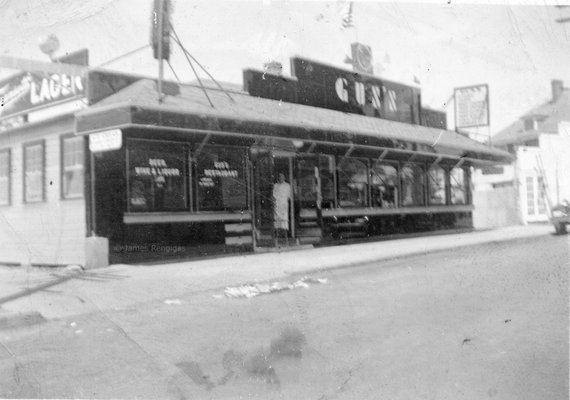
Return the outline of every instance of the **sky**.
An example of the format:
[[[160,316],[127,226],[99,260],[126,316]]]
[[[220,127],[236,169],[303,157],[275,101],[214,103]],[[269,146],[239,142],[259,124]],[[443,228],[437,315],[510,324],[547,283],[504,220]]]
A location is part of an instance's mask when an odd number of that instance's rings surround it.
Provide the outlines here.
[[[420,82],[423,105],[440,110],[452,109],[453,88],[478,84],[489,84],[491,127],[482,129],[495,133],[529,110],[549,100],[551,96],[551,79],[561,79],[570,88],[570,23],[557,23],[556,19],[570,16],[570,7],[555,7],[553,2],[482,2],[471,4],[447,0],[408,3],[379,1],[356,1],[353,6],[354,28],[341,29],[341,14],[349,2],[256,0],[246,1],[215,1],[173,0],[172,22],[185,47],[219,81],[241,84],[243,68],[262,68],[265,62],[275,60],[284,63],[284,74],[289,74],[289,58],[295,55],[349,69],[344,60],[350,52],[350,42],[359,41],[372,47],[375,74],[382,78],[410,84],[416,76]],[[53,33],[61,40],[57,56],[83,48],[89,48],[91,65],[146,75],[157,75],[157,64],[148,48],[113,62],[105,63],[149,43],[151,0],[0,0],[0,54],[48,61],[48,57],[38,49],[40,37]],[[177,75],[184,81],[196,80],[182,52],[175,48],[170,61]],[[175,79],[169,69],[166,77]]]

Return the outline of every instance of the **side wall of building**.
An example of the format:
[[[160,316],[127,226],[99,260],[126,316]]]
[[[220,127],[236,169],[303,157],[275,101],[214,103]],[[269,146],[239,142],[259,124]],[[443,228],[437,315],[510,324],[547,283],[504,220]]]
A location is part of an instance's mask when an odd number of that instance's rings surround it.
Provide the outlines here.
[[[85,240],[86,234],[85,201],[83,196],[76,198],[62,199],[62,160],[61,139],[62,135],[70,135],[73,131],[73,118],[69,116],[20,129],[0,133],[0,151],[9,149],[11,158],[10,179],[10,204],[0,206],[0,263],[47,264],[63,265],[68,264],[85,264]],[[43,143],[45,148],[44,201],[26,202],[24,198],[24,146],[29,143]]]
[[[520,214],[520,208],[517,202],[517,191],[515,179],[515,166],[513,164],[481,169],[476,169],[473,175],[473,204],[475,208],[473,212],[473,224],[475,229],[485,229],[517,225],[521,223]]]
[[[520,206],[523,223],[548,221],[547,199],[542,188],[542,182],[545,182],[546,192],[551,204],[555,205],[566,199],[570,200],[570,156],[570,136],[563,131],[558,134],[542,134],[539,139],[539,147],[519,147],[517,153],[517,168],[516,172],[519,191]],[[538,165],[542,163],[542,170]]]
[[[553,204],[559,203],[565,199],[570,201],[570,130],[566,131],[559,129],[559,135],[541,135],[539,142],[546,179],[549,191],[549,195]]]
[[[473,213],[473,225],[475,229],[485,229],[509,226],[518,225],[520,222],[516,198],[516,190],[512,185],[488,190],[473,191],[473,202],[475,209]]]

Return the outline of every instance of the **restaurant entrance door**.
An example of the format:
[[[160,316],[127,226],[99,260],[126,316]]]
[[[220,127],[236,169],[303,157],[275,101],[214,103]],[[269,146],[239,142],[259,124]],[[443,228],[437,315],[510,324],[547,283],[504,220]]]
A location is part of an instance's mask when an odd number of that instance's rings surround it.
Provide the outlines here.
[[[293,175],[292,160],[295,153],[282,152],[263,149],[256,149],[252,152],[254,217],[254,225],[255,242],[257,247],[271,247],[288,243],[293,244],[295,236],[295,226],[293,190]],[[283,174],[284,182],[279,182],[280,174]],[[278,198],[274,199],[274,188]],[[277,183],[279,188],[275,189]]]

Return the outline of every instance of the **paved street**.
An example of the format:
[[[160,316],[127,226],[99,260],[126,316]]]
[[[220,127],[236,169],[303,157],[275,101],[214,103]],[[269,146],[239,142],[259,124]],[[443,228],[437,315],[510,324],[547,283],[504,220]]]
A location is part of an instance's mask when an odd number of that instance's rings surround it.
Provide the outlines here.
[[[312,274],[305,287],[248,298],[227,298],[222,289],[186,294],[168,299],[98,311],[85,315],[53,320],[24,329],[0,331],[0,398],[181,398],[338,399],[568,399],[568,276],[570,256],[567,236],[547,236],[467,247]],[[58,286],[48,289],[57,296]]]

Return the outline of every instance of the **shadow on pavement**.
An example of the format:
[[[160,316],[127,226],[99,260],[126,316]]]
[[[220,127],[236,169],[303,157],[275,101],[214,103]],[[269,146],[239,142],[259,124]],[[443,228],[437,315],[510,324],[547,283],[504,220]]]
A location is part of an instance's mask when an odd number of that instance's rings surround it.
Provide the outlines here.
[[[88,271],[90,272],[65,274],[53,273],[47,282],[43,279],[39,280],[37,285],[31,287],[27,287],[20,291],[4,297],[0,297],[0,305],[42,291],[52,287],[74,279],[86,281],[103,282],[114,280],[121,280],[126,278],[129,276],[111,272],[100,272]],[[28,284],[31,282],[27,279],[24,284]]]

